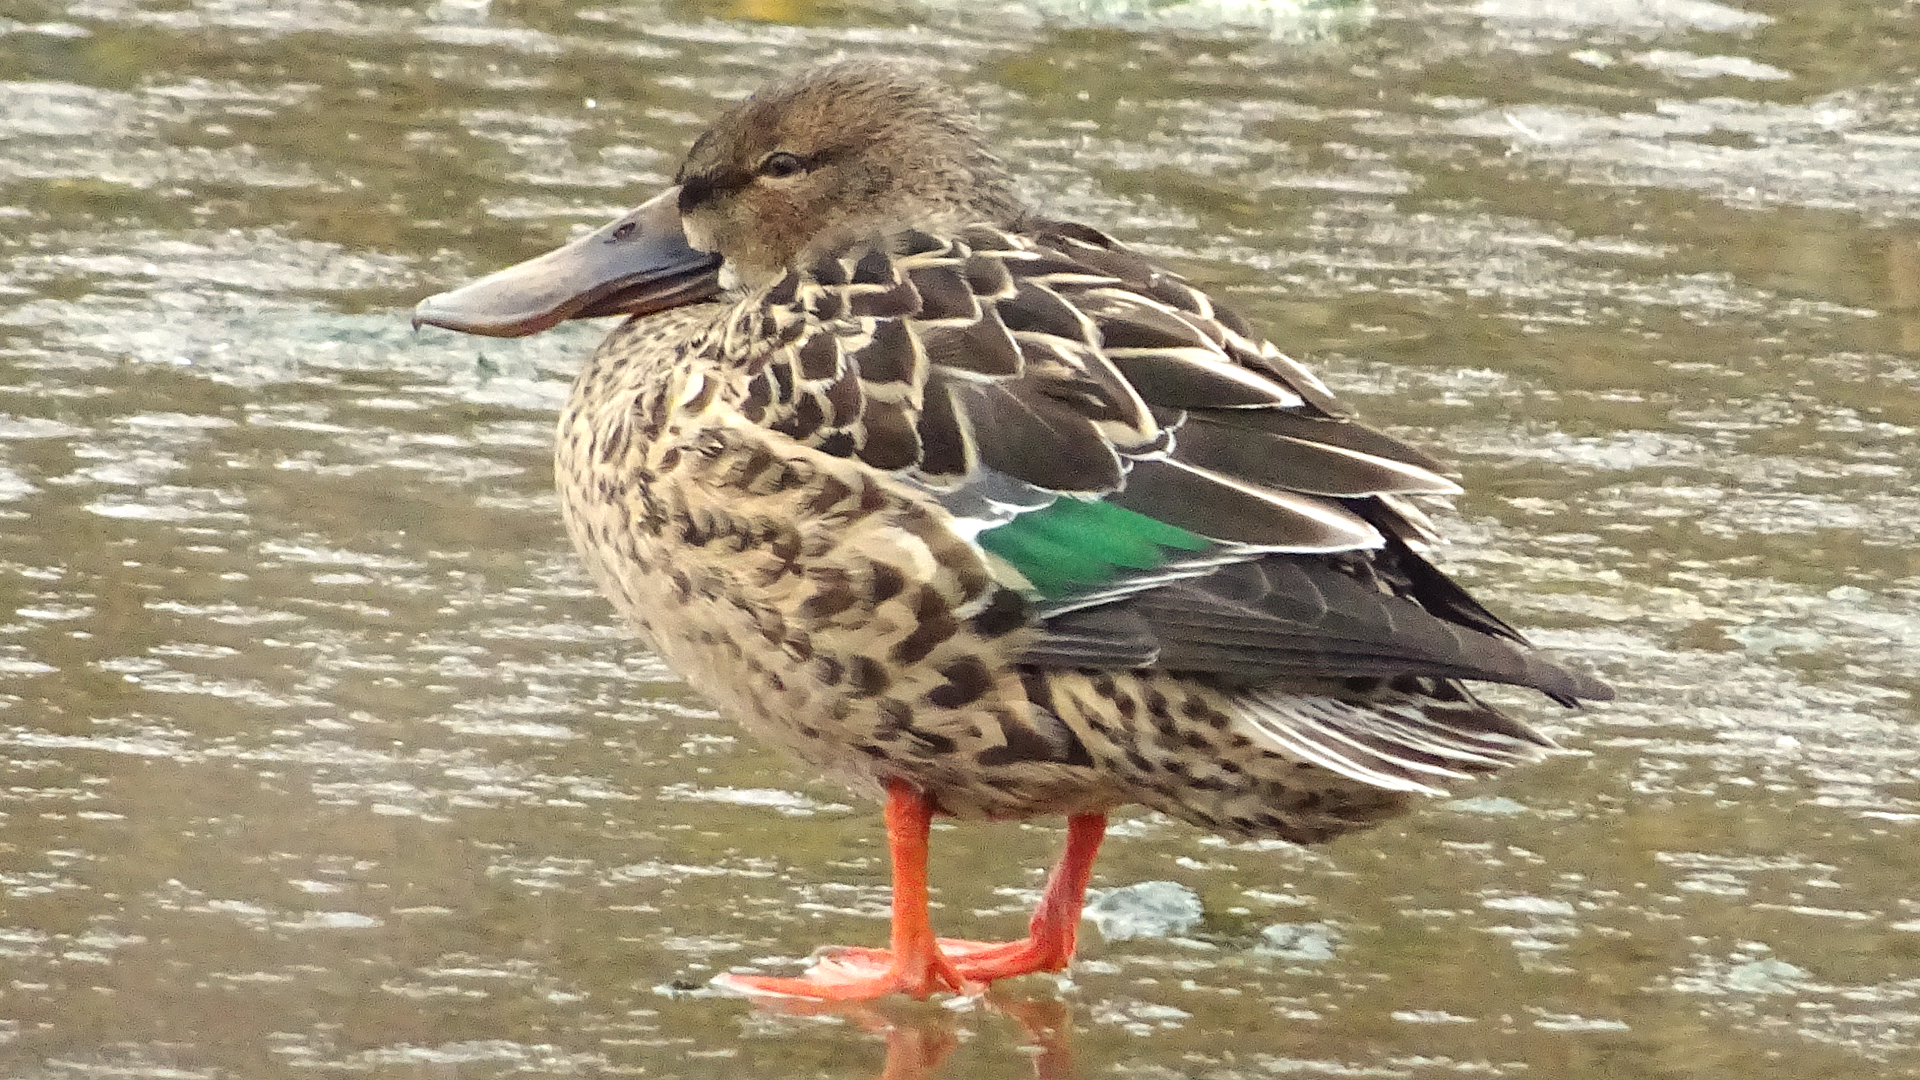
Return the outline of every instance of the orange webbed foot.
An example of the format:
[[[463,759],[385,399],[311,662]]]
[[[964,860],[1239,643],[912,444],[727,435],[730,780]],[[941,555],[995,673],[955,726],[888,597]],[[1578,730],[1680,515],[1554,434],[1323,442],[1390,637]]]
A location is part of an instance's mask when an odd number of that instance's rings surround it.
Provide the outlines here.
[[[936,948],[926,955],[897,958],[890,950],[831,946],[820,949],[804,975],[792,977],[763,976],[729,973],[714,977],[715,986],[748,996],[792,998],[829,1002],[859,1002],[899,993],[922,1000],[940,991],[972,996],[986,989],[983,980],[970,979]]]
[[[982,984],[1026,974],[1066,971],[1074,949],[1071,939],[1064,942],[1044,937],[1030,937],[1019,941],[1003,942],[981,942],[940,938],[940,947],[963,977]]]
[[[1044,932],[1039,936],[1013,941],[992,942],[947,938],[937,939],[938,951],[946,965],[967,983],[979,985],[964,992],[977,992],[978,987],[997,980],[1026,974],[1056,972],[1066,970],[1074,950],[1072,939],[1063,940]],[[849,970],[863,969],[876,974],[888,968],[892,953],[883,949],[855,947],[827,946],[816,952],[817,964],[829,964]]]

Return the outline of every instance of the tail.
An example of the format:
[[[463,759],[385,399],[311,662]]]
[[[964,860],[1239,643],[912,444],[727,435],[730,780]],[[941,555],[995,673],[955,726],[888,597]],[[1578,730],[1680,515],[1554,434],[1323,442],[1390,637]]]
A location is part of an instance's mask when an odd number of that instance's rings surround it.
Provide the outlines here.
[[[1558,745],[1534,728],[1480,701],[1459,681],[1401,677],[1364,693],[1302,692],[1271,685],[1244,689],[1234,700],[1239,728],[1260,746],[1288,758],[1311,763],[1340,776],[1388,791],[1446,795],[1445,783],[1541,759]]]

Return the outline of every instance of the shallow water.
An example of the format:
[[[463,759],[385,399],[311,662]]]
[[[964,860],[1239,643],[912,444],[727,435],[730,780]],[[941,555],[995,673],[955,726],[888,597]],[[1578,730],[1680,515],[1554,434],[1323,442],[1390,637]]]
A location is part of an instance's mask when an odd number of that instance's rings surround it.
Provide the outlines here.
[[[1914,1074],[1920,1067],[1920,677],[1920,23],[1902,2],[1513,1],[1266,8],[1226,3],[1005,5],[696,0],[637,3],[16,0],[0,8],[0,1072],[19,1077],[428,1075],[907,1076],[1746,1078]],[[1511,696],[1572,751],[1322,850],[1227,843],[1147,815],[1125,819],[1098,866],[1096,888],[1174,881],[1201,900],[1201,921],[1172,935],[1086,941],[1072,980],[1007,983],[994,1003],[791,1016],[682,990],[734,965],[789,969],[819,941],[879,942],[887,890],[877,813],[744,741],[620,631],[567,550],[550,490],[549,424],[597,325],[506,343],[408,330],[413,301],[595,224],[661,184],[706,117],[777,70],[842,53],[905,56],[970,93],[1037,202],[1111,228],[1222,293],[1376,422],[1450,454],[1464,475],[1443,564],[1544,642],[1601,670],[1622,700],[1578,714]],[[954,933],[1016,934],[1062,831],[1054,822],[942,829],[935,838],[936,919]]]

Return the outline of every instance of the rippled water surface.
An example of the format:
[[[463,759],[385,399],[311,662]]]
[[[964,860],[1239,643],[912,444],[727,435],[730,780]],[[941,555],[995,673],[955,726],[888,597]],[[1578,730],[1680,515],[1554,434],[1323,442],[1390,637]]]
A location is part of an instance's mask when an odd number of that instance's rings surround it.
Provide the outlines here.
[[[741,0],[376,3],[348,0],[13,0],[0,4],[0,1073],[28,1078],[421,1075],[1308,1077],[1784,1077],[1912,1075],[1920,1068],[1920,553],[1920,8],[1894,1],[1525,0],[1313,6]],[[550,487],[549,427],[571,371],[604,328],[582,324],[518,343],[409,330],[413,301],[596,224],[661,184],[706,117],[774,72],[841,53],[909,57],[981,109],[1036,203],[1107,226],[1224,294],[1376,422],[1447,452],[1464,474],[1443,564],[1544,641],[1605,673],[1622,700],[1579,714],[1512,697],[1572,751],[1322,850],[1228,843],[1147,815],[1125,818],[1098,867],[1098,889],[1171,881],[1200,899],[1201,921],[1172,936],[1087,935],[1072,982],[1029,978],[962,1009],[890,1000],[865,1011],[799,1017],[683,990],[728,967],[788,968],[819,941],[881,941],[888,894],[877,813],[741,739],[617,627],[564,544]],[[957,933],[1015,935],[1062,832],[1047,821],[936,833],[936,919]]]

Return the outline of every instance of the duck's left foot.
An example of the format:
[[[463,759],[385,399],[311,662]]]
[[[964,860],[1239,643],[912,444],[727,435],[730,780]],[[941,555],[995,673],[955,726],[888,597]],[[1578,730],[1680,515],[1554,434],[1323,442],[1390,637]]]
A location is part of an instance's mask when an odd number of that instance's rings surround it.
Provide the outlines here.
[[[983,981],[967,977],[950,959],[936,949],[929,955],[896,958],[891,950],[828,946],[819,951],[806,972],[798,977],[756,976],[728,972],[714,978],[713,983],[722,988],[750,996],[766,996],[837,1002],[865,1001],[899,992],[922,1000],[939,991],[973,996],[986,989]]]
[[[963,977],[981,983],[1027,974],[1065,971],[1074,952],[1074,942],[1071,937],[1063,941],[1043,935],[1016,941],[995,943],[948,939],[940,939],[940,947]]]
[[[1092,865],[1105,830],[1104,814],[1082,814],[1070,818],[1066,849],[1050,878],[1029,926],[1029,936],[1023,940],[994,943],[939,938],[938,947],[963,977],[983,984],[1020,975],[1066,970],[1076,948],[1076,937]]]
[[[965,982],[983,985],[1001,979],[1028,974],[1066,970],[1074,950],[1074,941],[1043,933],[1038,936],[1015,941],[991,942],[945,938],[938,939],[937,946],[945,961]],[[829,964],[849,970],[884,971],[890,963],[891,955],[887,949],[829,946],[816,953],[818,964]]]

